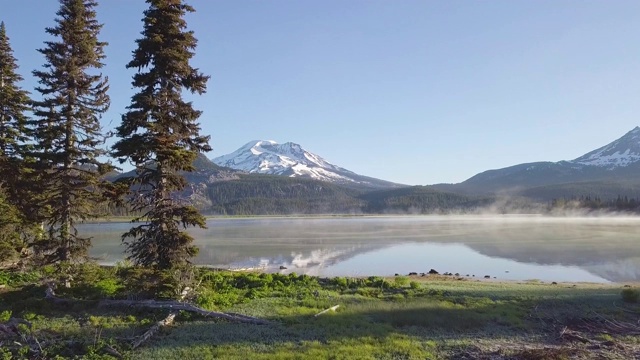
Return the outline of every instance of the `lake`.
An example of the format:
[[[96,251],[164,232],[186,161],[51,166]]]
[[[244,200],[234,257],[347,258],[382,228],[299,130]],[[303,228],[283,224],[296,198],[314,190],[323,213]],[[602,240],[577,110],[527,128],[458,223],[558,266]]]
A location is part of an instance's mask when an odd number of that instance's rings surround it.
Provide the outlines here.
[[[640,218],[589,217],[575,218],[506,215],[502,216],[410,216],[283,218],[214,218],[207,221],[208,229],[190,229],[201,252],[194,263],[220,268],[241,269],[251,268],[323,276],[391,276],[397,273],[405,275],[410,272],[425,273],[432,269],[478,278],[488,275],[503,280],[518,280],[612,282],[638,281],[640,277]],[[131,223],[97,223],[79,225],[80,234],[94,236],[91,254],[103,263],[114,263],[122,259],[124,250],[119,236],[130,227]],[[288,269],[280,270],[281,265]]]

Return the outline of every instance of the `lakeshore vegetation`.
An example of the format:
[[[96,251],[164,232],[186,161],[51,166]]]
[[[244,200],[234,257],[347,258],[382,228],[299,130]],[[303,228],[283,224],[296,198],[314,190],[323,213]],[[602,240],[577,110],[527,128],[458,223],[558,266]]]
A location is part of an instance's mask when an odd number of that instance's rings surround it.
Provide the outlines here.
[[[76,285],[69,288],[57,287],[55,298],[45,296],[48,287],[41,279],[59,283],[65,281],[53,266],[25,273],[0,272],[0,356],[6,359],[291,359],[513,359],[631,359],[640,356],[638,288],[612,284],[554,284],[533,280],[510,283],[474,280],[440,275],[352,278],[321,278],[292,274],[242,273],[205,269],[153,271],[125,264],[107,268],[86,264],[72,269]],[[261,319],[260,324],[214,318],[188,311],[175,311],[175,321],[138,346],[147,332],[174,310],[167,308],[145,308],[142,299],[156,299],[155,304],[179,297],[186,279],[194,288],[183,300],[206,310]]]

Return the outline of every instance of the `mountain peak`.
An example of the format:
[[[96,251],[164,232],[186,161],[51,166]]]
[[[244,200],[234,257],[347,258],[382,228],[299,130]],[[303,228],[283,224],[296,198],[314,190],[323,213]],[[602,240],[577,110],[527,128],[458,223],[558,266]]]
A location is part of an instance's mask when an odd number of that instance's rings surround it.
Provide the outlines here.
[[[603,167],[610,169],[618,167],[625,167],[636,162],[640,161],[640,127],[636,126],[635,128],[628,132],[620,138],[604,146],[571,161],[573,163],[584,165]]]
[[[271,140],[255,140],[246,144],[234,152],[212,159],[216,164],[251,173],[285,175],[296,177],[300,176],[324,180],[328,178],[350,181],[348,177],[341,175],[341,173],[347,174],[352,172],[331,164],[319,156],[306,151],[298,144],[291,142],[280,144]]]
[[[584,184],[605,184],[618,183],[622,181],[637,181],[640,177],[640,127],[636,127],[618,139],[606,145],[570,161],[525,163],[499,169],[490,170],[477,174],[461,183],[447,186],[439,185],[435,188],[451,191],[455,189],[471,194],[476,193],[503,192],[524,194],[524,190],[543,195],[550,198],[558,198],[563,196],[572,197],[579,195],[594,195],[593,188]],[[572,193],[563,190],[562,186],[577,192]],[[574,189],[568,185],[581,183]]]
[[[377,187],[394,187],[398,185],[392,183],[359,175],[355,173],[330,163],[321,157],[306,150],[299,144],[292,142],[288,142],[281,144],[271,140],[253,140],[232,153],[214,158],[213,162],[218,165],[251,173],[269,174],[308,178],[329,182]]]

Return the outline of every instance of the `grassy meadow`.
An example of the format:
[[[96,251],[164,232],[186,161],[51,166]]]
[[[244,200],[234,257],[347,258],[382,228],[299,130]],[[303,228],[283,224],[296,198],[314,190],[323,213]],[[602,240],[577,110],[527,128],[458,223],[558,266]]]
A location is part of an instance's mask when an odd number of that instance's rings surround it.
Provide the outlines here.
[[[360,359],[640,359],[639,289],[618,284],[551,284],[538,281],[512,282],[483,281],[442,275],[326,279],[293,274],[240,273],[201,269],[160,273],[123,266],[108,268],[87,265],[64,270],[47,268],[31,273],[0,273],[0,359]],[[101,306],[100,299],[120,299],[140,302],[150,298],[179,299],[183,283],[192,283],[193,289],[185,300],[205,309],[251,316],[266,320],[269,324],[259,325],[209,318],[187,311],[178,311],[174,323],[164,327],[136,348],[132,345],[157,322],[165,318],[171,310],[129,306],[116,308]],[[73,274],[71,288],[57,286],[56,297],[68,300],[57,302],[45,298],[45,279],[56,282],[62,273]],[[338,304],[337,310],[315,315]]]

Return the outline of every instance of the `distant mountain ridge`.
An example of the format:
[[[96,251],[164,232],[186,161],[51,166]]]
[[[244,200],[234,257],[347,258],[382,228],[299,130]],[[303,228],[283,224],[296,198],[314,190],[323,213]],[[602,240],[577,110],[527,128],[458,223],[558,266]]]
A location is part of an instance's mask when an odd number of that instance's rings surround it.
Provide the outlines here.
[[[636,127],[620,138],[602,147],[570,161],[526,163],[480,173],[459,184],[437,184],[432,186],[437,189],[471,194],[504,193],[512,193],[517,194],[527,190],[531,196],[532,188],[548,189],[555,187],[556,195],[561,184],[566,188],[571,188],[570,183],[574,187],[580,187],[582,183],[593,185],[595,181],[605,187],[607,183],[616,188],[623,188],[617,185],[623,182],[625,186],[636,183],[640,185],[640,127]]]
[[[355,173],[355,180],[364,179],[370,184],[373,179],[392,186],[375,188],[371,186],[353,186],[354,182],[343,184],[329,182],[301,176],[296,177],[255,173],[233,169],[215,164],[203,154],[199,154],[193,163],[195,171],[183,173],[187,181],[187,188],[175,195],[186,200],[206,214],[219,215],[271,215],[316,214],[419,213],[457,211],[473,211],[489,202],[489,198],[473,197],[446,193],[419,186],[408,187],[360,176]],[[115,181],[122,177],[135,176],[135,170],[124,173],[113,174],[109,179]],[[127,215],[126,210],[121,210],[120,214]]]
[[[362,186],[372,188],[395,188],[405,186],[391,182],[360,175],[331,163],[321,157],[302,148],[299,144],[288,142],[282,144],[269,140],[254,140],[246,144],[230,154],[217,157],[212,160],[217,165],[250,173],[266,174],[305,178],[346,185]]]
[[[305,150],[299,144],[257,140],[248,143],[233,153],[210,160],[201,153],[194,162],[195,171],[183,173],[189,185],[178,195],[206,213],[234,215],[281,214],[322,214],[339,213],[343,214],[408,213],[471,213],[479,211],[509,212],[514,211],[545,212],[553,199],[566,198],[597,197],[603,200],[629,196],[635,199],[640,197],[640,126],[616,140],[571,161],[526,163],[480,173],[461,183],[410,187],[360,175],[328,162],[321,157]],[[112,174],[111,180],[136,174],[130,172],[123,174]]]

